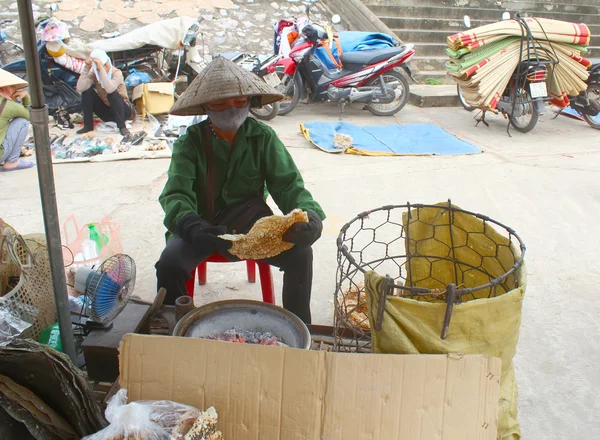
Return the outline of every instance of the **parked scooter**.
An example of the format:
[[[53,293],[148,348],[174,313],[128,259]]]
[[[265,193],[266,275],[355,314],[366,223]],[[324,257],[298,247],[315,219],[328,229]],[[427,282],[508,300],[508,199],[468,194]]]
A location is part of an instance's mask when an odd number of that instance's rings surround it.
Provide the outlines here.
[[[278,87],[289,99],[281,103],[279,115],[283,115],[292,111],[307,91],[309,102],[326,101],[339,103],[343,114],[344,106],[348,103],[357,102],[364,103],[367,110],[378,116],[393,115],[402,109],[408,101],[410,86],[404,75],[393,69],[402,68],[414,82],[414,79],[407,63],[415,54],[414,46],[397,41],[395,47],[348,52],[344,52],[339,58],[341,64],[336,68],[330,70],[314,53],[319,46],[330,44],[331,33],[319,25],[309,22],[310,6],[306,5],[307,24],[301,28],[299,37],[293,42],[289,56],[280,59],[271,74],[277,75]],[[268,83],[273,82],[269,75],[264,78]]]
[[[544,114],[545,108],[544,102],[549,100],[546,83],[549,68],[555,64],[556,60],[542,60],[536,59],[532,56],[518,65],[496,108],[505,116],[509,118],[510,124],[518,131],[525,133],[531,131],[537,123],[540,114]],[[596,129],[600,129],[600,118],[596,118],[600,112],[600,62],[588,67],[589,76],[586,82],[588,86],[586,91],[581,92],[578,96],[569,96],[570,106],[580,114],[590,126]],[[472,111],[476,108],[472,106],[466,101],[459,85],[457,83],[457,92],[460,103],[467,111]],[[467,28],[471,27],[470,16],[464,16],[464,23]],[[510,13],[504,12],[501,20],[507,20],[511,18]],[[484,116],[476,120],[487,125]],[[521,20],[518,13],[514,19]]]
[[[596,63],[588,68],[589,76],[586,82],[588,85],[586,91],[582,92],[577,96],[569,97],[570,101],[570,107],[578,112],[592,128],[600,130],[600,63]]]
[[[243,68],[255,74],[264,80],[266,78],[271,78],[268,76],[281,57],[280,55],[264,56],[238,52],[240,53],[226,53],[216,54],[212,57],[222,56],[241,66]],[[276,102],[259,108],[251,108],[250,113],[257,118],[263,120],[271,120],[277,116],[280,110],[280,103]],[[274,84],[270,84],[275,87],[280,83],[278,77]]]

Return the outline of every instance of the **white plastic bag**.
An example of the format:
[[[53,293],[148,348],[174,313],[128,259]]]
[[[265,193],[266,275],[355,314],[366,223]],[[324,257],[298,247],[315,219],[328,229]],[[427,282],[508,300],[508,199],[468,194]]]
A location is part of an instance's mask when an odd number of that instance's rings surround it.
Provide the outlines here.
[[[105,416],[110,425],[102,430],[92,435],[85,437],[81,440],[132,440],[136,439],[145,440],[170,440],[183,439],[201,413],[197,408],[166,400],[156,401],[140,401],[127,404],[127,389],[121,389],[108,401]]]
[[[9,344],[11,340],[20,335],[31,326],[37,314],[34,307],[14,302],[7,301],[0,297],[0,346],[5,346]]]

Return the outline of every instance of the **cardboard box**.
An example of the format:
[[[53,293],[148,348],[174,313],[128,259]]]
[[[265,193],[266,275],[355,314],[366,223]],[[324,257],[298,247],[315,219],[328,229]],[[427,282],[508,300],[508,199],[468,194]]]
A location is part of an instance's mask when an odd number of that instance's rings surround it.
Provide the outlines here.
[[[138,111],[145,117],[146,112],[155,115],[164,114],[168,113],[174,103],[174,87],[173,83],[167,82],[157,82],[155,83],[148,83],[142,84],[134,88],[132,92],[132,99],[136,104]]]
[[[405,355],[345,354],[229,343],[210,340],[129,334],[125,336],[120,348],[120,387],[127,388],[130,401],[146,399],[166,399],[191,405],[201,409],[214,406],[219,414],[219,427],[226,440],[283,440],[306,439],[320,440],[387,439],[418,440],[495,440],[497,436],[497,417],[501,359],[480,355]]]

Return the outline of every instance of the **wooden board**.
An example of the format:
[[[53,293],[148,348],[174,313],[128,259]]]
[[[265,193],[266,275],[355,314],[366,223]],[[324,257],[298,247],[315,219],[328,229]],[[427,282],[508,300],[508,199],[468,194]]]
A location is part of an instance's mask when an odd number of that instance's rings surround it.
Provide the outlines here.
[[[146,304],[141,304],[130,301],[119,315],[113,320],[113,327],[109,330],[94,330],[87,336],[82,344],[82,348],[84,353],[89,379],[97,381],[113,382],[119,376],[118,348],[123,336],[128,333],[135,333],[139,331],[145,323],[145,320],[150,309],[150,305]]]

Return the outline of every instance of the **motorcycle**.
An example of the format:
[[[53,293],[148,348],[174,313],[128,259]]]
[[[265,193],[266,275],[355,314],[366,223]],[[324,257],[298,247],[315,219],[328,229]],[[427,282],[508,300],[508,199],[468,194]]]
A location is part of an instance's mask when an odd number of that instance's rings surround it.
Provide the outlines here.
[[[546,83],[548,76],[548,71],[556,64],[557,60],[541,60],[532,55],[530,58],[519,63],[500,99],[497,104],[496,109],[509,119],[510,124],[519,132],[526,133],[532,130],[538,122],[539,116],[545,112],[545,102],[552,100],[548,95]],[[569,96],[570,106],[579,113],[592,128],[600,129],[600,120],[596,118],[600,111],[600,62],[588,67],[589,76],[586,81],[588,88],[576,96]],[[468,111],[476,110],[466,100],[459,84],[457,84],[457,95],[462,106]],[[470,28],[470,16],[464,16],[465,27]],[[502,20],[511,19],[510,13],[506,12],[502,14]],[[477,123],[482,122],[486,125],[484,110],[482,118],[476,119]],[[521,20],[518,13],[514,19]]]
[[[281,57],[280,55],[264,56],[254,54],[240,53],[224,53],[216,54],[212,57],[222,56],[239,65],[246,70],[251,72],[263,79],[270,73],[271,69]],[[263,120],[271,120],[277,116],[280,110],[280,102],[276,102],[259,108],[251,108],[250,113],[257,118]]]
[[[576,96],[569,96],[570,107],[580,114],[590,127],[600,130],[600,117],[597,116],[600,114],[600,63],[595,63],[588,68],[589,76],[586,81],[587,89]],[[556,116],[558,116],[564,109],[561,109]]]
[[[396,41],[394,47],[346,52],[339,57],[340,63],[334,69],[330,69],[315,53],[318,47],[329,45],[332,40],[333,35],[322,27],[309,21],[310,6],[306,5],[307,25],[302,26],[298,37],[291,45],[289,56],[280,58],[275,65],[266,70],[271,74],[264,77],[269,84],[276,86],[288,99],[280,103],[280,115],[289,114],[295,107],[307,91],[309,102],[327,101],[340,103],[342,114],[347,103],[357,102],[364,103],[367,110],[378,116],[386,116],[395,114],[405,106],[409,98],[410,87],[406,77],[394,68],[402,68],[411,79],[415,82],[407,63],[415,54],[414,45]]]

